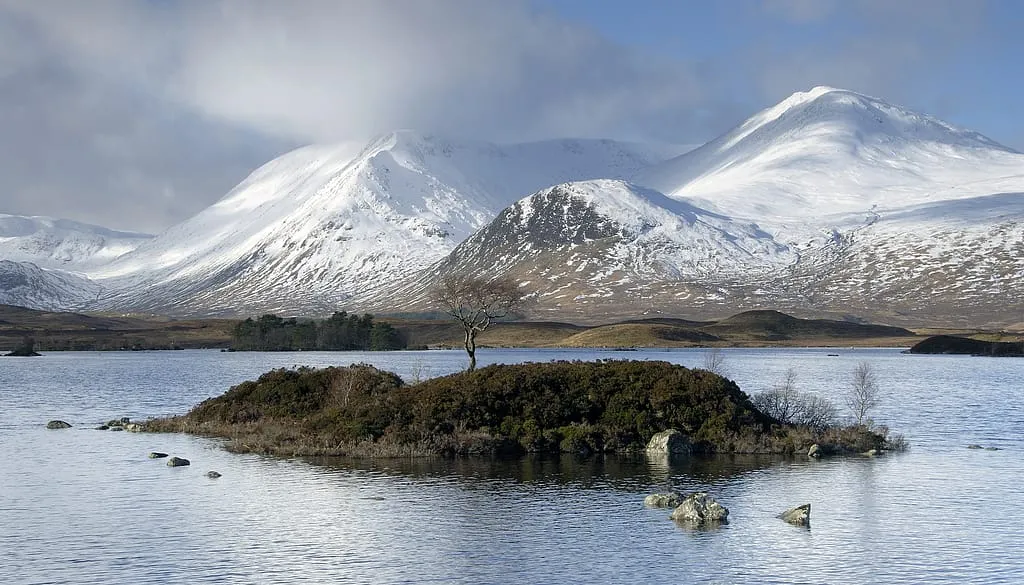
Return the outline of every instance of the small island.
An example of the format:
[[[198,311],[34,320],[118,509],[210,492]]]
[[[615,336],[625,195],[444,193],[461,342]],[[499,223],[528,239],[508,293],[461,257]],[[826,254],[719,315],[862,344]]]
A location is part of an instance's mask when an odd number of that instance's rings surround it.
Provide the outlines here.
[[[33,338],[25,338],[21,344],[11,352],[2,355],[6,357],[38,357],[42,354],[40,354],[34,350],[35,343]]]
[[[159,432],[183,432],[228,439],[228,449],[296,457],[322,455],[358,457],[546,453],[626,453],[643,451],[654,436],[675,429],[680,437],[672,451],[699,454],[728,453],[806,453],[814,445],[819,454],[879,451],[892,447],[885,429],[864,425],[800,425],[782,422],[757,409],[751,399],[735,383],[712,372],[658,361],[601,360],[593,362],[560,362],[495,365],[410,384],[394,374],[366,365],[319,369],[275,370],[231,388],[224,395],[206,400],[185,415],[149,421],[144,429]]]
[[[1024,357],[1024,341],[1013,342],[999,341],[989,341],[958,336],[944,335],[938,335],[926,339],[916,344],[907,351],[912,354],[954,354],[980,356],[1005,357]]]

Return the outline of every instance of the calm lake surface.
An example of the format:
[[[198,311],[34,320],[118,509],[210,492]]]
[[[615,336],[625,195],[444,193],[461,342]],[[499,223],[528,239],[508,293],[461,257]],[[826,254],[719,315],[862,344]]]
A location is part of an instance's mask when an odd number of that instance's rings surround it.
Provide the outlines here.
[[[374,364],[411,380],[455,372],[465,365],[464,353],[442,351],[378,353],[223,353],[212,351],[113,353],[50,353],[41,358],[0,358],[0,583],[468,583],[1024,583],[1024,376],[1024,359],[903,355],[898,350],[738,349],[724,351],[727,373],[749,394],[771,387],[792,366],[800,389],[833,397],[837,405],[857,363],[868,361],[882,382],[883,402],[874,419],[907,436],[912,449],[906,454],[826,460],[734,457],[669,461],[619,457],[494,460],[444,459],[311,462],[226,453],[216,441],[186,436],[92,431],[100,421],[123,416],[139,419],[184,412],[202,400],[275,367]],[[731,511],[730,524],[711,531],[689,531],[668,520],[668,511],[643,508],[643,496],[668,489],[709,491]],[[561,359],[660,359],[689,366],[701,366],[705,351],[483,350],[480,364]],[[812,503],[812,528],[793,527],[773,517],[790,506]],[[146,455],[157,450],[190,459],[192,467],[170,468]],[[75,428],[51,432],[43,427],[51,418],[69,421]],[[965,449],[971,443],[1000,448],[996,451]],[[211,469],[224,475],[215,481],[204,476]]]

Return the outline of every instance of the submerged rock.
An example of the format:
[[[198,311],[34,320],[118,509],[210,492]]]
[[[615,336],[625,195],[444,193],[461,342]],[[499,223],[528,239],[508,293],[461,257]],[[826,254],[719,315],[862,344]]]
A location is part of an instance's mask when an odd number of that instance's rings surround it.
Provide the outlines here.
[[[791,524],[802,526],[810,526],[810,504],[804,504],[788,510],[777,516],[781,519]]]
[[[63,429],[70,428],[73,426],[65,421],[59,420],[51,420],[46,424],[46,428],[54,430],[57,429]]]
[[[669,429],[654,435],[648,443],[645,450],[647,453],[670,454],[690,454],[692,451],[692,446],[688,436],[675,429]]]
[[[997,451],[1001,450],[1000,448],[996,447],[988,446],[990,447],[985,447],[984,450],[991,451]]]
[[[100,425],[96,427],[95,426],[95,430],[99,430],[104,431],[109,429],[110,427],[107,425]]]
[[[686,496],[681,504],[674,509],[670,517],[671,519],[694,527],[713,526],[728,522],[729,511],[705,492],[696,492]]]
[[[648,507],[657,508],[674,508],[680,505],[684,498],[681,494],[672,492],[674,493],[657,493],[646,496],[644,500],[644,505]]]
[[[148,456],[148,457],[152,459],[163,458],[168,457],[168,453],[158,452],[150,452]]]
[[[216,471],[208,471],[206,475],[209,478],[214,479],[218,478],[222,476],[223,475]]]
[[[170,467],[189,466],[191,462],[187,459],[176,457],[177,456],[168,458],[166,465]]]
[[[982,449],[983,447],[981,445],[977,444],[969,444],[967,447],[967,449]]]

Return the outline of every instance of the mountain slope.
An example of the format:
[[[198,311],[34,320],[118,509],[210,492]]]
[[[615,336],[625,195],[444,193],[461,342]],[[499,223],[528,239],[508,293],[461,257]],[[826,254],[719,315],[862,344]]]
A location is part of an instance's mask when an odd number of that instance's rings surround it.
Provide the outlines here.
[[[819,87],[793,96],[759,113],[731,131],[697,149],[641,172],[634,181],[717,212],[745,218],[756,218],[761,224],[792,226],[810,222],[817,228],[850,222],[850,217],[943,200],[960,199],[1024,189],[1024,156],[981,135],[855,92]]]
[[[287,154],[258,170],[215,205],[91,275],[118,292],[103,305],[175,314],[217,314],[271,311],[314,314],[334,311],[354,294],[399,280],[439,259],[522,194],[569,179],[630,175],[673,154],[673,150],[601,140],[565,140],[505,146],[479,142],[457,142],[400,131],[377,139],[355,154],[351,148],[311,147]]]
[[[102,288],[85,278],[57,270],[44,270],[29,262],[13,262],[6,260],[0,260],[0,304],[13,305],[43,310],[64,310],[70,308],[84,306],[92,302],[99,296]]]
[[[535,310],[575,314],[575,318],[600,319],[637,312],[637,301],[651,298],[650,291],[670,283],[720,283],[735,279],[770,274],[796,261],[796,255],[753,224],[738,222],[619,180],[595,180],[562,184],[538,192],[506,208],[494,220],[408,284],[391,293],[378,291],[356,300],[381,310],[393,305],[417,304],[425,309],[432,288],[444,274],[510,275],[520,281],[523,290],[537,300]]]
[[[0,259],[15,262],[30,262],[41,268],[82,272],[106,263],[132,250],[153,237],[146,234],[116,231],[101,227],[67,220],[36,216],[24,216],[0,214]]]

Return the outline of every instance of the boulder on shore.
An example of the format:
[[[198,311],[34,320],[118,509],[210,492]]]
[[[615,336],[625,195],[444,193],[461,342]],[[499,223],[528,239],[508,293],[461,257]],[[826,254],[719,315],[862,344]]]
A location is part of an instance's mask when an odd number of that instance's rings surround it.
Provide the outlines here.
[[[65,421],[59,420],[52,420],[47,423],[46,428],[49,429],[63,429],[70,428],[73,426]]]
[[[788,523],[800,526],[810,526],[810,504],[805,504],[790,509],[782,513],[778,517]]]
[[[713,526],[728,522],[729,510],[717,502],[705,492],[696,492],[686,496],[681,504],[673,510],[670,519],[695,527]]]
[[[675,429],[669,429],[654,435],[648,443],[645,450],[647,453],[666,454],[690,454],[692,451],[692,446],[688,436]]]
[[[191,462],[187,459],[176,457],[177,456],[168,458],[166,465],[170,467],[189,466]]]
[[[673,492],[671,493],[657,493],[646,496],[644,500],[644,505],[647,507],[658,508],[675,508],[681,504],[684,498],[681,494]]]

